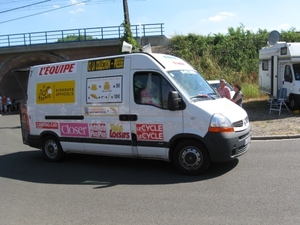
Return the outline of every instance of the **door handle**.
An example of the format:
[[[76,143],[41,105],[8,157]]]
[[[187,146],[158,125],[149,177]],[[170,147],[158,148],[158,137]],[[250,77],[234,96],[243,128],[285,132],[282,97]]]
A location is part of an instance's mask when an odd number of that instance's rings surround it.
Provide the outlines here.
[[[138,118],[136,114],[120,114],[119,116],[119,120],[122,121],[137,121],[137,117]]]

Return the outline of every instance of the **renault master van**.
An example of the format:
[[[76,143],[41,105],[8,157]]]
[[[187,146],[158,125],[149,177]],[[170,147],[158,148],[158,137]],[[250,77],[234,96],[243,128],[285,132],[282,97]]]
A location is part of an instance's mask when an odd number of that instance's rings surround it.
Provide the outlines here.
[[[246,111],[229,100],[221,97],[191,65],[176,56],[162,54],[141,52],[135,53],[32,66],[29,75],[27,94],[27,99],[21,104],[20,109],[23,143],[42,150],[45,157],[51,161],[61,161],[67,153],[81,153],[128,157],[145,158],[172,162],[181,173],[188,174],[199,174],[204,172],[209,166],[211,162],[222,162],[231,160],[247,152],[251,138],[251,128]]]

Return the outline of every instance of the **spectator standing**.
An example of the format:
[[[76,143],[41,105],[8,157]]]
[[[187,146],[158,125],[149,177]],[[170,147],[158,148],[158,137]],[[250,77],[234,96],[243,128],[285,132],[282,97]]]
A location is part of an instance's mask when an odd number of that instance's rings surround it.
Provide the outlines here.
[[[6,100],[7,102],[7,113],[10,113],[12,109],[12,102],[10,98],[10,96],[7,96]]]
[[[239,84],[235,84],[234,87],[235,94],[234,95],[232,99],[230,100],[232,101],[238,105],[242,107],[243,94],[242,94],[241,90],[241,86]]]
[[[220,86],[217,91],[218,91],[218,93],[222,96],[220,97],[224,97],[230,100],[231,99],[230,90],[226,85],[226,81],[223,79],[221,79],[220,82]]]
[[[0,115],[2,112],[2,95],[0,93]]]
[[[7,104],[6,97],[5,94],[2,98],[2,112],[5,113],[7,112]]]

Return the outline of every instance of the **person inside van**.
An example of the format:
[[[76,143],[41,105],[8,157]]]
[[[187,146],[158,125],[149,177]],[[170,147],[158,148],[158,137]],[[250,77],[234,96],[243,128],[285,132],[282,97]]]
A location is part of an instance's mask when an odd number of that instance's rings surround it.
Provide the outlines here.
[[[235,93],[232,99],[230,100],[232,101],[238,105],[242,107],[243,94],[242,94],[241,90],[241,86],[239,84],[235,84],[233,88],[234,88]]]
[[[161,107],[161,98],[160,96],[159,85],[155,84],[156,83],[152,81],[152,73],[149,73],[148,76],[146,87],[141,91],[140,95],[141,103],[149,104]]]

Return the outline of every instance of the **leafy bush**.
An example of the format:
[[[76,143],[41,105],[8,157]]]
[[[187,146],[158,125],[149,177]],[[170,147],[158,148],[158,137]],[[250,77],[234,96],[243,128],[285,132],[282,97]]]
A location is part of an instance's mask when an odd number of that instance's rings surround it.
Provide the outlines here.
[[[59,38],[57,42],[66,42],[81,41],[93,40],[93,37],[89,35],[86,36],[82,35],[77,35],[74,34],[70,35],[66,36],[68,37],[63,38]]]
[[[190,34],[186,36],[182,35],[178,35],[171,38],[171,45],[173,50],[173,54],[179,56],[192,64],[207,80],[225,78],[230,84],[240,83],[244,90],[244,94],[247,98],[251,98],[254,95],[260,95],[258,89],[258,74],[259,50],[263,47],[267,46],[267,41],[269,33],[267,30],[259,30],[255,33],[245,29],[244,25],[241,25],[235,29],[230,27],[227,34],[217,34],[204,36],[200,35]],[[300,33],[296,32],[294,28],[293,28],[288,31],[281,31],[281,40],[288,42],[300,42]]]

